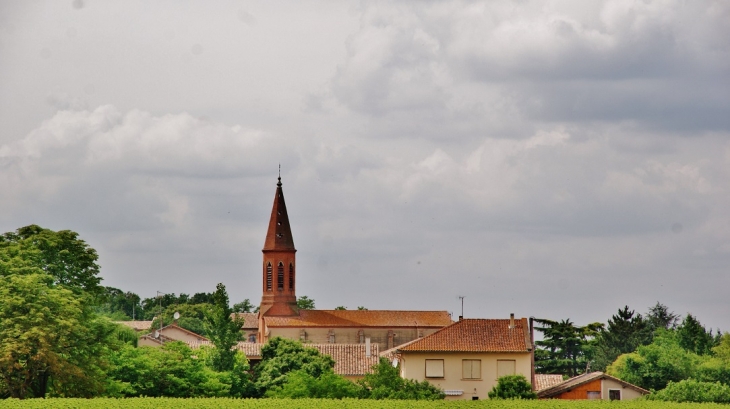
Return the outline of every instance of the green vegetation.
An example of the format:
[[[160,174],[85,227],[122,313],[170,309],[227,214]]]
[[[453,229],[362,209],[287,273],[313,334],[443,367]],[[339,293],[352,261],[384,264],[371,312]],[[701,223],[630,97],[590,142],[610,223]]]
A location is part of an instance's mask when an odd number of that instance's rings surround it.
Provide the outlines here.
[[[297,298],[297,308],[307,310],[311,310],[315,309],[315,301],[306,296],[301,296]]]
[[[691,379],[675,382],[669,382],[666,388],[649,396],[649,400],[681,402],[709,402],[730,404],[730,386],[717,382],[703,382]]]
[[[399,370],[395,367],[385,358],[380,358],[379,363],[373,367],[373,372],[366,375],[359,383],[362,388],[361,397],[380,400],[385,399],[389,399],[430,400],[437,400],[444,399],[444,393],[440,390],[426,381],[419,382],[412,380],[399,377]]]
[[[356,409],[408,409],[412,408],[439,409],[483,408],[488,409],[588,409],[597,408],[628,409],[715,409],[726,408],[726,406],[714,404],[661,402],[644,400],[616,402],[585,401],[547,400],[493,400],[471,401],[466,400],[446,401],[382,401],[347,399],[342,400],[326,399],[255,399],[205,398],[180,399],[170,398],[130,398],[126,399],[78,399],[10,400],[3,402],[3,407],[10,409],[155,409],[163,408],[200,409]]]
[[[539,319],[534,321],[541,326],[536,326],[535,329],[543,334],[543,340],[534,342],[537,347],[535,353],[535,369],[537,373],[567,375],[571,377],[584,373],[588,360],[588,354],[592,341],[603,327],[602,323],[593,323],[583,327],[576,326],[569,320],[555,321],[543,319]]]
[[[489,399],[536,399],[537,395],[532,389],[531,385],[525,377],[521,375],[512,375],[508,376],[499,377],[497,385],[488,393]]]

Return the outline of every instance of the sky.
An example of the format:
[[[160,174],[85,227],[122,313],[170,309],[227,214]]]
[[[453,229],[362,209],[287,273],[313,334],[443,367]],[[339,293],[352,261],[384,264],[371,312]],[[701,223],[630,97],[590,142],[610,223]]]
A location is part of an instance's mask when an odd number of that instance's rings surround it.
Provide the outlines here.
[[[0,231],[7,232],[33,223],[54,230],[71,229],[98,252],[103,284],[139,294],[213,292],[217,283],[225,284],[232,302],[260,301],[263,245],[275,191],[279,166],[297,254],[297,295],[313,298],[320,310],[338,307],[403,310],[445,310],[453,313],[471,318],[537,317],[578,323],[604,322],[625,305],[643,314],[659,301],[681,316],[690,312],[709,328],[730,328],[730,1],[364,1],[42,1],[0,0]]]

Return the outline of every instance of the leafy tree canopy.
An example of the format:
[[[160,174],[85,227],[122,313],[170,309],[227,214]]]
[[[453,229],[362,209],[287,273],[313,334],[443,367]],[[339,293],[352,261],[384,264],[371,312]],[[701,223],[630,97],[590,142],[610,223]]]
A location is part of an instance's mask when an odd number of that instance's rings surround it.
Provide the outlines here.
[[[446,396],[443,391],[426,381],[419,382],[414,380],[401,378],[399,373],[399,369],[395,367],[385,358],[380,358],[379,363],[373,367],[373,371],[358,382],[362,388],[361,397],[372,399],[399,399],[422,400],[437,400],[442,399]]]
[[[315,309],[315,300],[311,299],[306,296],[302,296],[297,299],[297,307],[300,309],[311,310]]]
[[[554,374],[561,374],[571,376],[575,376],[584,372],[590,357],[588,355],[591,350],[593,341],[603,327],[602,323],[594,323],[581,327],[574,325],[570,320],[556,321],[542,319],[534,321],[541,325],[534,328],[543,333],[543,340],[534,342],[537,347],[535,353],[535,367],[537,373]]]
[[[287,376],[290,372],[300,370],[315,378],[319,378],[322,374],[332,371],[334,367],[334,361],[330,356],[321,354],[317,349],[306,347],[301,342],[276,337],[270,340],[261,348],[262,361],[255,368],[255,384],[261,395],[267,390],[277,387],[282,387],[287,380]]]
[[[523,375],[511,375],[507,376],[499,377],[497,384],[488,394],[490,399],[537,399],[537,394],[532,389],[531,385]]]
[[[213,368],[218,371],[228,371],[232,370],[235,363],[235,359],[236,351],[232,349],[242,337],[241,328],[243,324],[242,319],[232,319],[232,310],[229,305],[229,301],[225,286],[221,283],[219,283],[213,296],[214,306],[208,310],[205,315],[205,323],[206,333],[208,337],[216,347],[213,359]]]
[[[602,371],[621,354],[635,351],[638,346],[651,343],[653,330],[649,323],[641,315],[636,313],[627,306],[625,306],[609,319],[606,327],[599,331],[592,353],[592,369]]]

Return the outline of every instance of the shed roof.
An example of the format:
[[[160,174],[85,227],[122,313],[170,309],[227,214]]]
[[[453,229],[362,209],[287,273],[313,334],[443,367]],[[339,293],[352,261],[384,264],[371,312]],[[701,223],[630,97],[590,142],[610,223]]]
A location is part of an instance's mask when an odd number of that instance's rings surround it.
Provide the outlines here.
[[[609,379],[618,383],[627,388],[629,388],[643,394],[649,394],[649,391],[637,386],[599,371],[587,373],[571,378],[549,388],[537,391],[539,398],[548,398],[553,397],[570,390],[576,387],[598,379]]]

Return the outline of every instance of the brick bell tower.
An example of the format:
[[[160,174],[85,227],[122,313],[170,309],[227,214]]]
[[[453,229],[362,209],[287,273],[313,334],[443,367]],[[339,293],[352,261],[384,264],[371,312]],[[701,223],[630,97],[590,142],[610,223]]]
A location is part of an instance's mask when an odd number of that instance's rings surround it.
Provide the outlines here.
[[[282,188],[281,178],[279,174],[276,192],[267,233],[263,249],[262,282],[262,298],[260,306],[260,316],[287,316],[298,315],[298,309],[296,303],[296,274],[295,249]]]

